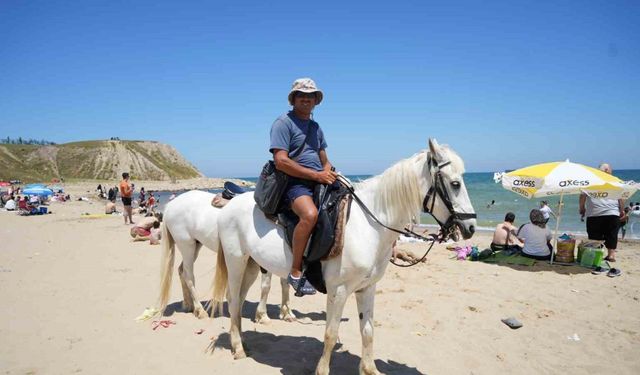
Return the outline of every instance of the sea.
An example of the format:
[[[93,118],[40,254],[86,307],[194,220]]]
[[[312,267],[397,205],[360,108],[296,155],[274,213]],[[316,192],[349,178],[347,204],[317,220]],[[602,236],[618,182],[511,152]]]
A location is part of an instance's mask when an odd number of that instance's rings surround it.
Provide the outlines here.
[[[506,212],[513,212],[516,216],[516,226],[528,222],[528,216],[531,209],[538,208],[541,200],[536,198],[529,200],[503,188],[500,183],[494,183],[493,172],[477,172],[475,173],[465,173],[464,179],[471,201],[477,215],[477,229],[483,231],[493,231],[496,225],[504,220]],[[581,235],[586,235],[585,222],[581,221],[578,211],[578,195],[563,196],[563,209],[558,233],[567,233]],[[640,218],[632,217],[627,225],[626,238],[635,239],[640,239]],[[625,181],[632,180],[640,183],[640,169],[614,171],[614,175]],[[173,192],[158,192],[157,196],[160,200],[160,211],[164,206]],[[547,197],[546,199],[553,210],[557,215],[558,209],[559,197]],[[435,226],[436,222],[427,214],[422,214],[421,222],[429,226]],[[352,182],[359,182],[371,177],[371,175],[347,175]],[[640,201],[640,193],[636,192],[626,203]],[[242,180],[253,182],[257,182],[257,177],[236,177]],[[550,218],[549,227],[554,231],[556,224],[555,218]],[[214,193],[221,192],[217,188],[209,191]],[[182,193],[179,190],[176,194]]]

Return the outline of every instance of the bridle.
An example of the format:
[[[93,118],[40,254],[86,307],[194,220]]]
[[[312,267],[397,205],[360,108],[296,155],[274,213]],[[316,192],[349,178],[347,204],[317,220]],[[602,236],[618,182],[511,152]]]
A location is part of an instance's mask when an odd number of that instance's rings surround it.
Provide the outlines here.
[[[450,198],[448,191],[444,185],[444,181],[441,170],[452,163],[448,160],[438,164],[434,158],[429,153],[427,163],[429,168],[432,183],[423,200],[423,211],[431,215],[441,228],[440,242],[444,241],[455,232],[455,223],[466,220],[478,218],[475,213],[464,213],[456,211]],[[437,195],[445,205],[449,211],[450,215],[444,223],[437,218],[433,212]]]

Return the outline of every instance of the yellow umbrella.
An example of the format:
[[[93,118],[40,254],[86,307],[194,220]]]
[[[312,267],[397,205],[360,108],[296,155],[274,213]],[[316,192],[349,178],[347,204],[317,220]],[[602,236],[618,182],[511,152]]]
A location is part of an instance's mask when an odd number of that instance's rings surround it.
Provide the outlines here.
[[[502,186],[506,189],[512,191],[529,199],[536,197],[544,197],[560,195],[560,205],[556,224],[554,240],[554,250],[557,246],[557,235],[562,213],[562,203],[564,195],[585,193],[594,198],[627,199],[633,195],[639,188],[638,184],[632,181],[626,182],[614,176],[594,168],[568,161],[561,162],[553,162],[534,165],[509,172],[502,176]],[[553,251],[550,262],[553,263]]]

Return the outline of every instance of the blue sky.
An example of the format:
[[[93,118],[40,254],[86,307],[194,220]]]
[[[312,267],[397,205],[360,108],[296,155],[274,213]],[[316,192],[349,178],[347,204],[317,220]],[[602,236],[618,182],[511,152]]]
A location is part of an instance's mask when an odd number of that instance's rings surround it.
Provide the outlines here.
[[[398,160],[425,148],[429,136],[451,145],[464,158],[468,171],[495,171],[565,158],[592,165],[608,160],[617,169],[640,168],[640,2],[636,1],[387,1],[257,2],[187,1],[30,1],[4,0],[0,2],[0,137],[34,137],[59,142],[110,138],[155,140],[173,145],[208,176],[255,176],[268,156],[269,128],[276,117],[289,109],[285,98],[295,77],[312,76],[325,94],[325,101],[315,110],[315,118],[322,126],[328,141],[328,155],[335,166],[345,174],[377,174]]]

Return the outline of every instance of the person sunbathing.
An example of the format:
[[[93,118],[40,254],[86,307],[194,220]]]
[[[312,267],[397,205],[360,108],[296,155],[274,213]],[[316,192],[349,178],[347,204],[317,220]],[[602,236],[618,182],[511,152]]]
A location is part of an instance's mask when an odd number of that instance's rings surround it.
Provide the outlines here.
[[[152,216],[143,218],[137,221],[133,226],[130,231],[130,235],[133,237],[133,241],[143,241],[150,240],[151,233],[151,229],[157,221],[159,227],[159,224],[162,220],[162,215]]]
[[[523,243],[517,238],[517,229],[514,225],[515,218],[515,214],[509,211],[505,216],[504,222],[497,225],[493,235],[493,239],[490,246],[493,251],[504,250],[522,250]]]

